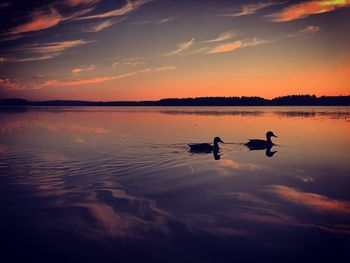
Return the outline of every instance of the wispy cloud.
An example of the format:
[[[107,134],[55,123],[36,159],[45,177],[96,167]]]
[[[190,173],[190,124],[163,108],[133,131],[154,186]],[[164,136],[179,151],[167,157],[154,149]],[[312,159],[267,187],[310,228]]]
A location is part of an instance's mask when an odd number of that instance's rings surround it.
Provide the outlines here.
[[[178,44],[178,48],[163,55],[167,56],[171,56],[176,55],[183,52],[184,51],[188,49],[194,44],[195,38],[192,38],[192,39],[186,42],[185,42]]]
[[[62,52],[65,50],[75,47],[87,44],[88,43],[93,42],[91,41],[87,41],[80,39],[79,40],[67,41],[55,42],[38,44],[38,43],[26,45],[19,47],[15,50],[26,52],[33,53],[51,53]]]
[[[1,79],[0,77],[0,89],[13,90],[22,90],[26,88],[26,86],[18,82],[14,81],[11,80],[7,78],[8,79]],[[31,83],[27,83],[28,87],[31,86]]]
[[[154,0],[128,0],[126,3],[126,4],[119,8],[107,12],[89,16],[81,17],[77,18],[77,20],[95,19],[104,18],[108,18],[112,17],[123,16],[136,10],[145,4]]]
[[[136,10],[145,4],[154,0],[128,0],[125,5],[117,9],[103,13],[89,16],[83,16],[95,9],[93,5],[99,2],[99,0],[67,0],[60,3],[60,4],[75,10],[78,8],[78,11],[73,12],[68,15],[63,15],[57,10],[60,10],[57,5],[52,5],[48,8],[37,10],[31,13],[31,20],[13,28],[9,29],[3,36],[11,35],[15,35],[47,29],[57,26],[60,23],[64,21],[75,20],[96,19],[99,18],[107,18],[119,16],[123,16]],[[97,32],[110,26],[113,24],[109,19],[103,23],[91,28],[91,32]],[[88,6],[84,9],[81,9],[81,6]]]
[[[66,0],[65,3],[65,4],[69,6],[74,7],[81,5],[89,5],[94,4],[100,1],[98,0]]]
[[[165,18],[160,19],[156,21],[155,20],[155,24],[162,24],[167,23],[175,19],[175,17],[167,17]]]
[[[72,69],[72,73],[77,75],[78,74],[82,72],[89,71],[91,71],[95,69],[95,65],[91,65],[87,67],[77,67]]]
[[[44,60],[51,59],[55,58],[64,53],[65,50],[84,45],[94,41],[87,41],[79,39],[81,40],[66,41],[47,43],[38,43],[20,46],[12,50],[23,52],[31,55],[26,54],[21,57],[11,57],[3,58],[3,63],[6,62],[10,63],[21,62],[39,61]]]
[[[137,25],[149,25],[147,24],[159,25],[167,23],[175,19],[175,17],[173,16],[171,17],[167,17],[159,19],[151,18],[144,20],[137,21],[131,22],[130,23],[130,24]]]
[[[210,51],[207,53],[211,54],[218,53],[223,53],[228,52],[241,48],[260,45],[270,43],[270,41],[262,40],[255,38],[250,38],[252,39],[238,40],[237,40],[233,42],[219,45],[215,47]]]
[[[243,42],[241,40],[237,40],[235,41],[230,43],[224,44],[217,46],[212,50],[208,53],[222,53],[232,51],[236,49],[244,47],[243,46]]]
[[[320,29],[320,27],[311,25],[302,29],[295,33],[292,33],[285,36],[288,38],[301,37],[313,34],[319,31]]]
[[[124,65],[135,66],[142,65],[146,63],[143,61],[131,61],[129,62],[125,62]]]
[[[79,10],[73,13],[68,16],[63,16],[58,12],[56,8],[52,7],[48,10],[50,11],[44,10],[40,10],[36,11],[31,14],[31,21],[25,23],[11,29],[3,35],[16,35],[29,32],[38,31],[54,27],[63,21],[66,21],[74,19],[89,12],[93,10],[92,8],[85,9]]]
[[[76,19],[76,18],[86,14],[92,11],[95,8],[84,8],[86,9],[82,9],[75,12],[69,15],[62,18],[62,21],[67,21]]]
[[[6,33],[2,35],[0,35],[1,39],[0,37],[0,42],[3,42],[10,41],[22,38],[24,36],[21,34],[11,35],[7,33]]]
[[[231,31],[227,32],[221,34],[216,38],[208,40],[202,41],[200,42],[207,43],[212,43],[224,41],[232,38],[235,36],[235,33]]]
[[[51,8],[49,13],[43,13],[42,11],[33,13],[32,16],[32,21],[25,23],[10,30],[9,34],[16,34],[29,32],[41,30],[53,27],[57,25],[61,21],[63,17],[59,14],[57,10],[53,8]]]
[[[350,214],[350,201],[344,201],[340,200],[332,199],[326,196],[318,194],[304,192],[298,189],[293,188],[281,185],[271,185],[266,188],[265,191],[276,194],[281,198],[287,201],[298,205],[307,207],[313,210],[324,212],[330,212]]]
[[[132,66],[132,67],[142,65],[146,64],[145,63],[144,59],[137,57],[133,57],[135,58],[128,58],[122,59],[118,61],[115,61],[112,65],[112,67],[115,67],[119,65]]]
[[[240,11],[238,12],[233,13],[224,15],[224,16],[235,17],[250,15],[254,14],[258,11],[262,9],[266,8],[270,6],[277,5],[284,3],[285,2],[266,2],[264,3],[260,2],[260,3],[245,5],[242,6]]]
[[[57,53],[53,54],[37,56],[26,57],[18,58],[11,58],[7,59],[7,62],[25,62],[38,61],[50,59],[54,58],[60,55],[60,53]]]
[[[87,32],[98,32],[110,27],[116,23],[114,22],[110,19],[107,20],[101,23],[89,28],[90,29],[84,30]]]
[[[49,87],[59,87],[76,86],[94,84],[100,83],[108,81],[122,79],[136,75],[144,73],[157,73],[165,71],[174,70],[177,68],[174,66],[165,66],[163,67],[149,68],[137,71],[134,71],[118,75],[113,76],[99,77],[81,79],[61,80],[53,79],[55,80],[49,80],[39,86],[42,88]]]
[[[323,13],[330,12],[343,7],[350,6],[350,0],[322,0],[320,1],[308,1],[292,5],[286,8],[281,11],[267,16],[271,21],[276,22],[285,22],[294,20],[304,18],[310,15]]]
[[[114,79],[111,77],[97,77],[93,78],[82,79],[70,80],[59,80],[57,79],[49,80],[44,83],[39,86],[41,87],[59,87],[74,86],[85,85],[101,83],[109,80]]]
[[[198,48],[193,50],[192,52],[193,54],[197,54],[208,53],[208,52],[210,49],[210,47],[206,46],[202,47],[200,47]]]

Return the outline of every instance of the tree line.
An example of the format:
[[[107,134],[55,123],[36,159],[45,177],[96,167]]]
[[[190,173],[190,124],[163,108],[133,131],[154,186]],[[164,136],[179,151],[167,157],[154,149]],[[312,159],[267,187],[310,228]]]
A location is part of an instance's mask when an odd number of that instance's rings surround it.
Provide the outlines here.
[[[186,98],[168,98],[155,101],[113,101],[105,102],[70,100],[60,100],[38,101],[30,101],[22,99],[4,99],[0,100],[0,106],[350,106],[350,96],[322,96],[318,97],[314,95],[290,95],[288,96],[282,96],[271,99],[267,99],[255,96],[251,97],[208,97]]]

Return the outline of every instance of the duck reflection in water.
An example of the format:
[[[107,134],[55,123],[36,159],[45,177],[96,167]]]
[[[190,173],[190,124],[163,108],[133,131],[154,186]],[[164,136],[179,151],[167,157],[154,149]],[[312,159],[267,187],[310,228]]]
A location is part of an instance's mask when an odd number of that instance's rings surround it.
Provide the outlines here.
[[[265,154],[267,157],[271,157],[276,153],[278,152],[276,151],[271,151],[272,147],[272,146],[268,147],[267,146],[265,153]]]
[[[267,157],[271,157],[278,151],[271,151],[272,148],[275,144],[272,142],[271,137],[277,137],[272,131],[268,131],[266,134],[266,140],[256,139],[250,139],[248,143],[244,144],[252,151],[253,150],[266,150],[265,153]]]
[[[219,160],[220,159],[220,155],[219,153],[220,149],[219,147],[219,143],[225,143],[219,138],[221,137],[215,137],[212,145],[208,143],[189,144],[188,145],[190,148],[190,152],[193,153],[204,154],[213,153],[213,156],[215,160]]]

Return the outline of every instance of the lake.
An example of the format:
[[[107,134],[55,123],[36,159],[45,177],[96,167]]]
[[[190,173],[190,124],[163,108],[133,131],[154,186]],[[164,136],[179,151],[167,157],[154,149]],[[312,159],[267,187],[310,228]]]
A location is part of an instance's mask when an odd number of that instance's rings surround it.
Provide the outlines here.
[[[0,109],[0,234],[2,257],[7,257],[9,262],[34,260],[38,262],[290,262],[350,262],[350,107],[113,107],[33,107],[33,108]],[[217,155],[189,152],[188,143],[211,142],[216,135],[225,142]],[[276,145],[269,150],[250,151],[244,144],[251,138],[265,138],[265,133],[271,129],[278,137],[273,140]]]

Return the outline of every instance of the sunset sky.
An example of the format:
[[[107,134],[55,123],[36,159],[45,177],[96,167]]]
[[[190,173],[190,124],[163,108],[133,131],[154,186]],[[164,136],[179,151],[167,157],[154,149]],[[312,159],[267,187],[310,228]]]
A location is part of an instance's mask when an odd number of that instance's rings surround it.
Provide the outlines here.
[[[350,95],[350,0],[299,1],[183,0],[84,0],[38,1],[6,0],[0,2],[0,98],[22,98],[34,100],[65,99],[92,100],[153,100],[172,97],[228,96],[259,96],[267,98],[291,94]]]

